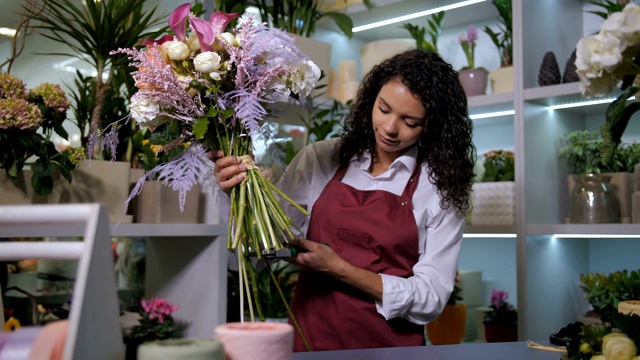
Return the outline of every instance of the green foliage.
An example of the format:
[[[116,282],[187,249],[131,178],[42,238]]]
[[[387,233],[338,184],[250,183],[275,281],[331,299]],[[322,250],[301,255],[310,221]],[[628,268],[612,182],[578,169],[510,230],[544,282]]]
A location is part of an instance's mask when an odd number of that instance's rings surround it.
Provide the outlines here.
[[[484,27],[484,32],[488,34],[493,42],[499,50],[501,58],[501,67],[511,66],[513,63],[513,57],[512,55],[513,51],[512,40],[513,36],[512,19],[512,7],[511,0],[492,0],[493,4],[498,11],[501,18],[500,23],[498,27],[500,31],[496,32],[487,26]]]
[[[602,2],[598,1],[590,1],[588,2],[601,8],[605,11],[586,11],[589,13],[597,15],[606,20],[611,13],[622,11],[626,5],[626,2],[622,2],[617,0],[612,1],[610,0],[606,0]]]
[[[579,174],[619,172],[633,172],[636,164],[640,162],[640,144],[634,142],[621,144],[615,152],[610,162],[605,162],[602,151],[606,143],[598,131],[577,130],[562,136],[559,158],[566,160],[569,170],[572,174]]]
[[[143,342],[168,339],[174,338],[178,338],[182,336],[182,332],[178,325],[175,322],[172,316],[168,316],[162,324],[156,319],[150,319],[149,314],[144,311],[140,311],[141,318],[138,326],[133,327],[131,332],[127,338],[139,340]]]
[[[258,296],[262,309],[263,313],[266,318],[287,318],[289,313],[284,303],[291,304],[299,270],[296,266],[284,261],[279,261],[269,265],[284,296],[284,301],[281,297],[276,285],[271,276],[267,267],[256,272],[256,282],[259,295]]]
[[[484,172],[482,177],[481,182],[514,181],[515,177],[515,160],[513,152],[506,150],[493,150],[484,154],[485,160],[483,164],[484,168]]]
[[[98,76],[85,76],[78,72],[75,82],[77,91],[71,96],[75,100],[74,109],[76,123],[82,135],[81,142],[83,147],[87,147],[90,134],[107,128],[111,123],[121,120],[135,88],[130,78],[127,55],[121,54],[111,56],[110,52],[119,48],[130,48],[141,45],[142,40],[154,39],[169,30],[165,15],[155,16],[156,8],[146,9],[144,0],[112,0],[108,1],[86,0],[80,4],[73,0],[46,0],[43,11],[35,11],[33,6],[23,6],[25,15],[36,22],[32,27],[38,30],[43,36],[64,46],[62,51],[49,53],[44,55],[69,56],[74,57],[88,63]],[[134,129],[122,129],[121,137],[128,137],[124,144],[124,155],[118,155],[117,158],[126,157],[129,136]],[[114,154],[99,154],[103,158]],[[32,4],[42,0],[30,0]]]
[[[429,32],[428,33],[431,41],[428,41],[424,38],[427,34],[427,30],[425,27],[407,23],[402,25],[401,27],[409,31],[410,35],[416,42],[416,48],[438,53],[437,46],[437,40],[443,29],[442,24],[444,18],[445,12],[441,10],[441,12],[433,14],[428,21]]]
[[[262,22],[266,22],[272,27],[282,29],[290,33],[308,37],[314,34],[316,24],[321,18],[330,18],[346,36],[351,39],[353,35],[353,21],[348,15],[340,12],[324,12],[320,10],[320,1],[312,0],[256,0],[255,5],[259,10]],[[372,6],[370,0],[365,0],[364,3],[369,9]]]
[[[580,287],[583,291],[588,302],[591,304],[595,311],[603,316],[608,317],[612,314],[617,312],[618,303],[621,301],[634,300],[640,299],[640,270],[630,271],[624,270],[613,272],[608,274],[602,273],[595,273],[581,274],[580,279],[581,283]]]

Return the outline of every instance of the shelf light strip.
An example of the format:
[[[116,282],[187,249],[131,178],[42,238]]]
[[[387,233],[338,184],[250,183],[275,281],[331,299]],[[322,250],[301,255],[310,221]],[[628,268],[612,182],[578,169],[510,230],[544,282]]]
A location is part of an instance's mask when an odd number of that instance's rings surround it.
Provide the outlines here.
[[[17,30],[12,28],[2,27],[0,27],[0,35],[1,35],[9,37],[15,37]]]
[[[354,27],[352,30],[354,33],[379,27],[406,21],[417,18],[422,17],[443,11],[451,10],[457,8],[463,7],[486,1],[487,0],[468,0],[457,3],[449,5],[439,7],[415,13],[393,18],[364,25]]]
[[[470,115],[470,118],[473,120],[487,118],[497,117],[504,116],[513,115],[515,114],[515,110],[509,110],[507,111],[503,111],[487,113]]]
[[[640,235],[634,235],[636,234],[631,235],[615,234],[554,234],[553,233],[552,238],[640,238]]]
[[[462,238],[515,238],[518,236],[514,233],[464,233]]]
[[[556,105],[548,106],[549,110],[563,109],[570,108],[588,106],[602,104],[606,104],[611,102],[617,98],[606,98],[608,99],[593,100],[581,102],[572,103],[568,104]],[[628,98],[629,101],[635,100],[635,97],[631,96],[633,97]]]

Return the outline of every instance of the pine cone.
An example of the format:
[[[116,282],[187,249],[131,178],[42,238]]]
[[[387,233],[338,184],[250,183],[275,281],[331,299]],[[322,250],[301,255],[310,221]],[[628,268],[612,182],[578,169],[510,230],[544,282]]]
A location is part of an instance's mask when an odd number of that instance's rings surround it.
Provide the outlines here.
[[[538,78],[538,82],[540,86],[545,86],[552,85],[560,83],[562,78],[558,64],[554,52],[548,51],[544,56],[539,73]]]
[[[564,82],[562,83],[578,82],[579,81],[579,77],[576,72],[577,68],[575,64],[576,56],[576,50],[574,50],[566,64],[564,72],[562,81]]]

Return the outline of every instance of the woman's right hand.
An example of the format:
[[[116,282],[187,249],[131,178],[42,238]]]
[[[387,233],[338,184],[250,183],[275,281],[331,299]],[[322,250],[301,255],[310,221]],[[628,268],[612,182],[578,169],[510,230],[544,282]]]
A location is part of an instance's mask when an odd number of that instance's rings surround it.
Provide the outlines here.
[[[235,186],[242,182],[246,175],[246,166],[241,163],[240,157],[236,156],[224,156],[224,153],[220,150],[212,152],[211,157],[215,162],[214,174],[217,184],[223,191],[227,193]]]

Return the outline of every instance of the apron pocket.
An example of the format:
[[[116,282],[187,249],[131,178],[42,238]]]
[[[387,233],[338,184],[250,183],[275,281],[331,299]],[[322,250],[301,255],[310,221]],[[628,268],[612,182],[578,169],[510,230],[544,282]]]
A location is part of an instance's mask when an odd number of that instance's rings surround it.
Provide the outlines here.
[[[352,230],[340,229],[336,229],[335,234],[336,240],[335,244],[331,244],[331,246],[336,253],[353,265],[365,269],[369,270],[371,265],[370,261],[371,251],[371,243],[372,239],[370,234],[351,231]]]

